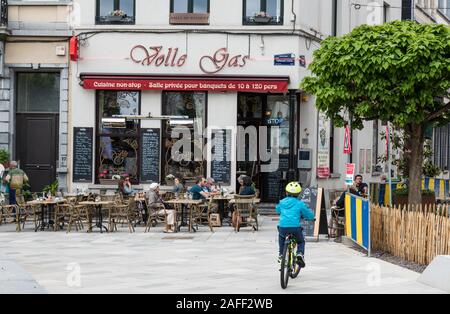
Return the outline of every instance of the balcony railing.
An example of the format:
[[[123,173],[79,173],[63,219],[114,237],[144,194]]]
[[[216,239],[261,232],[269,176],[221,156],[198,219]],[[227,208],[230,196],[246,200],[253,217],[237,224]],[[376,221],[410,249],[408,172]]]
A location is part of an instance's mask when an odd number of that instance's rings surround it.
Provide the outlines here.
[[[0,27],[5,27],[7,26],[8,18],[8,1],[6,0],[0,0]]]

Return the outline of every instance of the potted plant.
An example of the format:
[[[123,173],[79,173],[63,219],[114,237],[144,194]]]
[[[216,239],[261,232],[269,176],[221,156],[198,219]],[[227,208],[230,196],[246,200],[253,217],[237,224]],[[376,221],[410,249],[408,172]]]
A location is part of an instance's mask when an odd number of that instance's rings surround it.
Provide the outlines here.
[[[409,189],[406,187],[403,188],[394,190],[393,195],[393,205],[396,206],[408,206],[408,199]],[[422,204],[423,206],[427,205],[431,205],[435,204],[436,200],[435,192],[430,190],[423,190],[421,191],[422,197]]]
[[[126,13],[122,10],[116,10],[109,13],[109,16],[106,17],[108,21],[116,21],[116,22],[120,21],[124,18],[126,17]]]
[[[168,186],[173,186],[175,183],[174,184],[175,176],[171,174],[170,174],[165,177],[165,181]]]
[[[59,182],[57,180],[55,181],[49,185],[45,186],[42,193],[49,194],[50,192],[51,196],[56,196],[57,190],[58,192]]]
[[[269,23],[271,21],[272,17],[266,12],[262,12],[264,11],[257,13],[256,12],[252,19],[254,23]]]

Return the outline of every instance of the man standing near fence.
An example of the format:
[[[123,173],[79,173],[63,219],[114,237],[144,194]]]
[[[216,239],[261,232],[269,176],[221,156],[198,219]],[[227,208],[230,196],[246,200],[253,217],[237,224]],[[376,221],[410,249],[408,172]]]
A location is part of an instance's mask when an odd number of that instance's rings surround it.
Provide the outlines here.
[[[21,194],[24,186],[29,180],[27,176],[23,170],[17,168],[17,161],[10,161],[10,168],[8,174],[4,180],[9,184],[9,205],[16,205],[17,203],[16,196]]]

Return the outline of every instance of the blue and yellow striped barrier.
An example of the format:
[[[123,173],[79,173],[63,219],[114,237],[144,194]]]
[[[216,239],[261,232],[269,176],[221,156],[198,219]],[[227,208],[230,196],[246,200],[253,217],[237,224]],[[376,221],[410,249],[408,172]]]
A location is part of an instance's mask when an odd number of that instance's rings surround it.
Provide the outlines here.
[[[390,204],[390,193],[396,190],[404,187],[405,183],[394,183],[390,186],[389,184],[377,184],[375,183],[370,185],[371,189],[371,202],[383,206]],[[426,178],[422,180],[422,189],[434,191],[437,199],[441,200],[445,200],[450,198],[450,180],[430,178]]]
[[[429,178],[425,178],[422,182],[422,189],[427,190],[435,191],[436,198],[442,200],[448,199],[450,196],[450,180],[440,179]]]
[[[348,193],[347,192],[345,202],[346,232],[346,236],[352,239],[356,243],[365,249],[369,251],[370,256],[370,201],[354,195]]]

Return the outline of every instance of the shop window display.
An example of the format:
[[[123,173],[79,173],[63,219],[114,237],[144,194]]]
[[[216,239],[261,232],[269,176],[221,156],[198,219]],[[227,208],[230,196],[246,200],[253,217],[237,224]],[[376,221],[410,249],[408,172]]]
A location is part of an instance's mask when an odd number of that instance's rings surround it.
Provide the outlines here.
[[[104,127],[102,123],[102,118],[110,118],[114,115],[139,115],[139,92],[118,91],[99,91],[97,95],[98,109],[98,145],[97,163],[98,167],[97,178],[100,183],[115,183],[120,177],[129,176],[131,180],[136,184],[139,180],[138,176],[139,136],[139,122],[128,121],[125,128],[114,128]]]
[[[178,116],[186,116],[187,119],[172,122],[166,121],[163,122],[163,177],[170,175],[187,179],[193,179],[198,176],[204,175],[205,171],[205,164],[203,159],[199,160],[195,160],[193,152],[197,152],[198,156],[202,156],[204,143],[202,134],[206,125],[205,121],[206,113],[206,93],[198,92],[165,92],[163,95],[163,115]],[[171,136],[175,130],[182,133],[180,129],[189,130],[191,138],[191,146],[189,151],[172,152],[172,148],[178,139]]]

